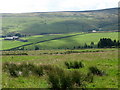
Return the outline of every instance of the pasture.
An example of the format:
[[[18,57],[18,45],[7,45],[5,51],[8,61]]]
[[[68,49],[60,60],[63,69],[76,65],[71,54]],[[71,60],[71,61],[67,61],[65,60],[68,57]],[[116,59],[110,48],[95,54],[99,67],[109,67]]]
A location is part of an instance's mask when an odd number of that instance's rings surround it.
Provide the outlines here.
[[[82,68],[77,69],[78,70],[77,71],[81,72],[86,75],[89,71],[89,67],[94,66],[95,66],[101,70],[105,71],[105,75],[103,76],[94,75],[92,83],[86,83],[86,88],[118,88],[118,74],[119,76],[118,67],[118,59],[119,61],[118,54],[118,49],[114,49],[114,48],[112,49],[89,49],[77,50],[73,50],[75,52],[68,53],[64,53],[67,52],[72,50],[48,50],[28,51],[3,51],[2,61],[4,67],[4,63],[14,63],[18,64],[25,63],[29,63],[42,66],[43,64],[43,66],[47,65],[47,66],[51,65],[52,66],[56,66],[63,69],[64,70],[68,71],[72,71],[77,70],[75,69],[67,69],[67,67],[65,65],[66,60],[68,62],[81,61],[84,65],[84,67]],[[4,72],[3,70],[3,78],[2,76],[3,81],[2,82],[3,88],[51,88],[51,85],[49,81],[48,80],[48,76],[46,73],[42,76],[39,76],[31,75],[27,77],[22,76],[16,77],[12,77],[8,72]],[[11,54],[20,53],[27,53],[27,55],[10,55],[11,52]],[[8,54],[9,52],[9,56]]]
[[[28,40],[28,42],[12,41],[5,40],[1,41],[0,42],[2,42],[2,50],[5,50],[13,48],[20,46],[22,47],[22,46],[28,44],[32,44],[30,45],[24,46],[25,49],[28,50],[34,50],[35,48],[35,46],[39,46],[41,50],[42,49],[51,49],[66,48],[73,48],[75,46],[83,46],[86,42],[86,44],[90,45],[91,42],[94,42],[95,46],[97,44],[101,37],[102,38],[111,38],[112,40],[116,40],[114,39],[118,40],[118,32],[105,32],[107,33],[103,32],[105,33],[76,33],[60,34],[56,34],[42,35],[38,35],[30,36],[21,38],[19,39]]]
[[[65,48],[63,49],[69,48],[73,48],[75,46],[84,46],[86,42],[87,45],[90,45],[92,41],[93,42],[94,42],[95,45],[97,45],[97,44],[101,37],[102,38],[111,38],[112,40],[116,40],[114,39],[118,40],[118,32],[107,32],[105,33],[83,33],[83,34],[70,37],[58,39],[48,41],[40,43],[27,46],[26,46],[23,48],[30,50],[28,49],[32,49],[33,50],[35,46],[35,45],[39,47],[41,48],[39,49],[52,49]]]
[[[56,38],[64,37],[69,36],[80,34],[82,33],[70,33],[66,34],[59,34],[45,35],[38,35],[23,37],[19,39],[26,40],[28,40],[28,42],[24,42],[13,40],[1,40],[0,42],[2,43],[2,47],[1,50],[5,50],[13,48],[20,46],[22,47],[22,45],[31,44],[33,44],[41,41],[50,40]]]

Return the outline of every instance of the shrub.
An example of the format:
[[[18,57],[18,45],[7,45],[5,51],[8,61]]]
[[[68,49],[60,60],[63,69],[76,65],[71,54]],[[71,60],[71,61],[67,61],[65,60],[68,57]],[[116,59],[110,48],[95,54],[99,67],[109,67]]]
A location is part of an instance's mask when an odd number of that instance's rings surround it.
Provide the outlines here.
[[[90,72],[95,75],[103,76],[105,74],[101,69],[100,71],[97,67],[91,66],[93,67],[89,67]]]

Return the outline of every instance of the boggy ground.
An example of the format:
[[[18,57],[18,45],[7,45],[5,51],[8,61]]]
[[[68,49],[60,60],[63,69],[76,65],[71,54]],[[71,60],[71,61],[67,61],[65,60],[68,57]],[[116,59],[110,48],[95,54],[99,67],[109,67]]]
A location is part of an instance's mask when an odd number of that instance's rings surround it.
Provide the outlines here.
[[[63,53],[67,51],[65,50],[55,50],[47,51],[49,50],[29,51],[7,51],[3,52],[2,60],[3,64],[7,62],[10,63],[12,62],[17,64],[26,63],[45,65],[51,65],[56,66],[65,70],[72,71],[76,70],[74,69],[67,69],[66,65],[65,67],[65,61],[70,62],[79,61],[83,63],[85,67],[77,69],[78,71],[83,73],[86,74],[89,72],[89,67],[93,66],[96,67],[105,72],[105,75],[102,76],[94,75],[92,83],[87,83],[86,86],[88,88],[118,88],[118,74],[119,76],[118,67],[118,50],[116,49],[88,49],[86,50],[70,50],[73,51],[78,51],[80,52]],[[14,77],[10,76],[8,72],[4,72],[3,70],[2,77],[2,84],[3,88],[50,88],[52,87],[48,79],[47,73],[41,76],[31,75],[27,77],[22,76],[16,77]],[[27,53],[27,55],[8,55],[8,53]],[[6,54],[7,52],[7,55],[4,54]]]

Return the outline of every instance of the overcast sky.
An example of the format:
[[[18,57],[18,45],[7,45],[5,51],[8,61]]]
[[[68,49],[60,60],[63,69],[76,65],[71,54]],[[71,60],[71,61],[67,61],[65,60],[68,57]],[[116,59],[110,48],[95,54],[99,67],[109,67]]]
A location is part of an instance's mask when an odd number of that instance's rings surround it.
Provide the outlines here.
[[[101,9],[110,8],[118,7],[118,4],[119,0],[1,0],[0,3],[0,13],[16,13],[31,12],[41,12],[56,11],[76,11],[91,10]]]

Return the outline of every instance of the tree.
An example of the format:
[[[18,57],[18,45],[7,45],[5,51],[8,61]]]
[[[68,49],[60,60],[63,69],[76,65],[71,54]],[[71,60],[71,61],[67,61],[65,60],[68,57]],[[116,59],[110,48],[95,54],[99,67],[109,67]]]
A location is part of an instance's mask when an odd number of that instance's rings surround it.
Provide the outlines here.
[[[35,46],[35,50],[39,50],[39,47],[37,46]]]
[[[98,47],[101,48],[112,48],[110,47],[114,46],[114,42],[109,38],[104,38],[100,39],[100,41],[98,43]]]
[[[73,48],[74,49],[76,49],[75,45]]]

